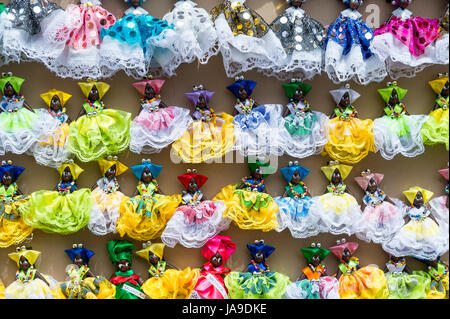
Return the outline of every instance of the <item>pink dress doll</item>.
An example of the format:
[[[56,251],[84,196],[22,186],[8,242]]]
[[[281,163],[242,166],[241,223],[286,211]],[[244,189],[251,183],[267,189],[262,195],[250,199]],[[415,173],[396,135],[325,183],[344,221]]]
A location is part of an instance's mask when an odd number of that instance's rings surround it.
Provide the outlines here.
[[[138,116],[132,121],[130,132],[131,139],[130,144],[130,150],[135,153],[141,154],[142,153],[148,154],[157,153],[181,137],[193,121],[189,114],[189,110],[174,106],[168,106],[161,100],[160,91],[165,81],[158,79],[146,79],[146,80],[132,84],[143,97],[141,100],[141,110]]]
[[[208,261],[203,265],[199,279],[193,292],[190,297],[190,299],[228,299],[228,292],[225,286],[223,276],[227,274],[231,271],[228,267],[224,267],[225,262],[227,261],[236,249],[236,244],[232,242],[230,237],[218,235],[208,240],[208,241],[200,252]]]

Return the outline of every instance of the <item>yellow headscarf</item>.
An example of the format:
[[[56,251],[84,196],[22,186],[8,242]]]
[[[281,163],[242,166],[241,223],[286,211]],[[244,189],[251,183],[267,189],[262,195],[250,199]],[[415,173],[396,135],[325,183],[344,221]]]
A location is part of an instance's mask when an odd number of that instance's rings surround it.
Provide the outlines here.
[[[25,249],[27,248],[23,247],[21,248],[20,248],[15,252],[8,254],[8,255],[12,260],[16,262],[16,263],[19,268],[19,262],[21,257],[23,256],[28,260],[31,265],[34,265],[39,256],[40,256],[41,252],[33,250]]]
[[[99,95],[100,101],[106,93],[107,93],[110,88],[110,85],[104,82],[90,81],[88,79],[88,82],[77,82],[86,98],[88,98],[89,95],[94,85],[95,85],[99,93]]]
[[[442,90],[446,83],[447,82],[449,81],[449,76],[442,76],[435,80],[431,81],[428,82],[431,87],[436,94],[441,94]]]
[[[118,176],[124,173],[124,172],[129,168],[120,162],[115,158],[109,158],[107,159],[103,159],[98,161],[99,167],[101,172],[103,176],[105,175],[106,171],[114,165],[116,165],[116,176]]]
[[[329,181],[331,181],[332,177],[333,174],[336,169],[337,168],[340,172],[343,181],[347,178],[351,171],[353,167],[348,165],[341,164],[337,162],[331,162],[330,165],[322,167],[321,168],[322,171]]]
[[[405,191],[403,193],[411,204],[413,204],[416,196],[419,191],[422,193],[424,201],[424,203],[426,203],[431,199],[434,194],[434,193],[425,189],[421,187],[415,186],[416,187],[412,187]]]
[[[143,249],[136,252],[137,255],[149,261],[149,251],[158,256],[162,261],[163,257],[163,253],[165,246],[165,245],[161,243],[157,243],[151,244],[150,242],[148,243],[144,243],[143,245]]]
[[[56,168],[60,175],[61,178],[62,174],[67,167],[69,167],[70,170],[74,180],[77,180],[79,176],[84,170],[79,166],[72,161],[67,161],[69,162],[63,163],[60,167]]]
[[[64,107],[67,102],[72,96],[71,94],[66,93],[62,91],[58,91],[58,90],[53,89],[49,91],[40,95],[41,97],[50,108],[51,101],[53,97],[55,95],[59,97],[61,104],[62,107]]]

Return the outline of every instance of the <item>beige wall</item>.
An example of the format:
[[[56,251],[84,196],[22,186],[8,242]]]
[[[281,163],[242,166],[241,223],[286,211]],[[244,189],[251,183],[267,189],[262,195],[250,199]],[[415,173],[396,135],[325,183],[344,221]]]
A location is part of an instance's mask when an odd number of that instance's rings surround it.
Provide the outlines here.
[[[385,160],[378,154],[371,154],[356,166],[346,182],[360,200],[362,193],[353,180],[363,170],[369,168],[373,171],[385,173],[384,190],[391,196],[405,200],[401,192],[411,186],[418,185],[434,191],[437,197],[443,194],[444,180],[436,171],[447,166],[448,154],[444,146],[427,147],[425,154],[412,159],[399,156],[390,161]],[[289,231],[264,233],[257,231],[244,231],[233,225],[224,235],[230,235],[237,244],[237,250],[226,265],[240,272],[249,261],[245,244],[263,238],[277,249],[268,260],[273,270],[288,274],[293,281],[305,264],[299,248],[307,246],[313,241],[320,241],[323,247],[329,247],[342,237],[325,234],[306,239],[293,239]],[[106,249],[106,242],[111,239],[119,239],[118,235],[96,237],[87,230],[69,236],[51,235],[35,230],[32,247],[43,252],[39,271],[52,275],[58,280],[65,280],[65,267],[70,261],[63,251],[76,243],[83,243],[97,254],[90,260],[93,271],[109,277],[113,271]],[[208,89],[216,92],[211,105],[218,111],[232,112],[233,96],[224,88],[233,81],[226,77],[220,56],[211,59],[208,65],[186,64],[178,69],[178,76],[168,79],[161,93],[166,104],[190,107],[183,93],[189,92],[193,84],[204,83]],[[179,193],[183,187],[175,177],[185,172],[186,168],[193,167],[210,178],[203,190],[207,197],[211,198],[225,185],[237,182],[248,173],[247,164],[175,165],[169,159],[170,147],[159,154],[150,156],[154,163],[165,165],[158,181],[165,193]],[[68,104],[68,113],[74,119],[78,113],[84,98],[75,80],[57,78],[42,66],[37,64],[15,64],[8,67],[2,67],[1,72],[8,71],[25,78],[23,92],[29,104],[36,108],[45,106],[38,94],[54,88],[74,94]],[[445,65],[427,68],[414,79],[399,79],[399,85],[410,90],[404,101],[411,114],[430,113],[435,96],[427,83],[439,73],[449,71]],[[52,189],[59,180],[56,170],[37,165],[31,156],[11,156],[0,157],[0,160],[12,159],[15,164],[25,166],[26,170],[19,180],[20,186],[25,193],[43,189]],[[104,100],[108,107],[126,110],[137,116],[140,96],[132,86],[133,79],[126,77],[122,72],[105,81],[113,87]],[[363,87],[351,84],[363,96],[356,102],[360,118],[378,118],[382,111],[383,103],[376,90],[385,87],[386,80],[382,83],[376,83]],[[273,78],[266,78],[255,72],[249,72],[245,77],[259,82],[253,94],[259,103],[288,103],[281,87],[282,83]],[[336,88],[325,74],[309,82],[314,88],[307,97],[314,109],[330,114],[334,106],[328,91]],[[343,8],[341,1],[327,0],[310,0],[303,6],[309,15],[327,25],[334,20]],[[166,249],[165,256],[169,262],[179,267],[199,267],[205,262],[198,249],[189,249],[178,246],[173,249]],[[326,186],[326,179],[319,170],[329,158],[315,156],[299,161],[312,172],[305,180],[314,195],[322,194]],[[247,0],[249,7],[256,9],[269,23],[286,8],[285,0]],[[363,265],[377,264],[382,267],[387,257],[379,245],[360,243],[360,247],[356,253]],[[443,0],[416,0],[410,7],[415,13],[428,18],[440,17],[447,2]],[[6,284],[14,279],[16,266],[6,255],[16,247],[0,250],[0,276]],[[97,163],[81,164],[86,171],[79,179],[79,187],[91,187],[100,176]],[[175,1],[149,0],[143,5],[153,16],[161,17],[172,8]],[[266,179],[268,191],[274,196],[282,194],[285,184],[282,174],[278,173]],[[128,171],[120,177],[122,190],[129,196],[133,194],[137,182],[132,172]],[[103,0],[106,8],[120,17],[126,7],[122,0]],[[378,3],[381,8],[381,21],[387,19],[393,7],[383,0],[365,1],[363,11],[368,4]],[[143,157],[127,151],[120,155],[122,162],[129,166],[139,163]],[[146,279],[148,266],[144,260],[135,257],[134,269]],[[219,0],[197,0],[200,6],[209,9],[222,1]],[[326,261],[331,273],[336,272],[337,262],[331,254]],[[426,269],[421,263],[409,258],[411,269]],[[286,165],[292,158],[285,156],[279,159],[279,167]],[[65,5],[71,1],[56,1]],[[141,243],[136,242],[136,246],[140,249]],[[443,259],[448,260],[448,253]]]

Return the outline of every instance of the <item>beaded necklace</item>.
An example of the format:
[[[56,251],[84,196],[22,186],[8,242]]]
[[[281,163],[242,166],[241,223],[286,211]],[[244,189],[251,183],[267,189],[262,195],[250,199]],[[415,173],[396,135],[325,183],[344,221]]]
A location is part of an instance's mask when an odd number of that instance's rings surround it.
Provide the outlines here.
[[[16,273],[15,280],[21,283],[26,283],[34,279],[34,278],[36,271],[37,270],[31,267],[26,271],[26,273],[22,270],[18,270]]]
[[[104,109],[104,102],[102,100],[100,101],[91,102],[88,98],[86,101],[86,102],[89,106],[95,110],[97,110],[99,111]]]
[[[341,181],[338,185],[330,184],[327,187],[327,191],[331,193],[338,194],[344,194],[344,193],[346,189],[346,185],[342,182]]]
[[[315,267],[311,264],[308,265],[312,272],[314,273],[318,273],[319,275],[323,275],[321,274],[326,273],[327,269],[325,265],[321,263],[316,267]]]
[[[191,195],[192,198],[187,202],[184,201],[184,198],[183,201],[186,204],[192,204],[198,201],[198,200],[202,194],[203,193],[199,190],[198,190],[193,194],[195,195]],[[183,196],[187,195],[188,193],[189,192],[185,191],[186,190],[182,191]]]
[[[261,179],[259,183],[256,184],[252,182],[249,182],[249,180],[254,180],[254,178],[250,176],[248,176],[243,178],[242,177],[242,181],[244,185],[248,188],[251,188],[253,191],[254,189],[258,190],[258,188],[264,185],[264,179]]]
[[[58,119],[62,122],[65,122],[66,108],[64,107],[56,112],[49,107],[48,110],[49,114]]]
[[[309,191],[307,186],[301,181],[300,182],[298,185],[303,187],[305,189],[303,193],[299,193],[294,190],[294,186],[290,181],[289,185],[289,189],[292,194],[296,197],[304,198],[304,197],[308,195]]]
[[[385,195],[384,191],[383,191],[379,188],[378,187],[374,193],[370,193],[369,191],[366,191],[366,197],[369,197],[371,200],[372,201],[375,197],[380,198],[381,198]]]
[[[57,188],[59,193],[63,193],[63,194],[72,192],[73,187],[76,185],[75,181],[73,181],[71,182],[66,184],[66,183],[61,182],[57,184]]]
[[[112,193],[118,190],[120,186],[118,181],[116,177],[113,178],[114,185],[111,185],[109,181],[108,181],[106,177],[103,177],[104,181],[103,179],[104,184],[103,191],[107,193]]]
[[[441,101],[442,105],[440,105],[441,108],[445,108],[444,109],[449,107],[449,98],[448,96],[445,98],[440,95],[439,94],[438,99],[440,103]]]
[[[16,95],[12,96],[14,97],[9,98],[5,96],[3,96],[3,100],[7,102],[19,102],[24,100],[24,95],[20,94]]]
[[[405,258],[401,258],[399,262],[395,262],[391,260],[390,259],[388,263],[394,265],[396,267],[404,267],[402,266],[406,265],[406,260]]]
[[[432,276],[435,281],[439,281],[448,274],[449,270],[449,268],[447,264],[445,262],[439,261],[436,269],[431,266],[432,265],[428,266],[428,268],[429,274],[432,275]]]
[[[0,194],[0,199],[3,200],[6,198],[10,198],[18,192],[18,186],[15,182],[12,184],[7,188],[3,185],[0,186],[0,189],[2,189],[5,191],[1,193]],[[11,194],[8,192],[12,185],[13,189],[13,193]]]
[[[342,111],[340,105],[337,105],[337,108],[335,108],[335,112],[336,116],[340,118],[342,120],[349,120],[350,118],[354,118],[356,117],[358,112],[357,111],[353,106],[350,106],[346,107],[345,111]]]
[[[400,103],[398,104],[392,108],[391,109],[391,105],[387,105],[386,108],[387,108],[385,112],[386,112],[386,114],[391,116],[392,117],[400,117],[406,114],[406,106],[402,103]],[[398,105],[401,106],[402,110],[399,112],[396,111],[396,108]]]
[[[195,109],[203,115],[203,117],[211,119],[216,119],[217,116],[216,115],[213,109],[209,107],[206,107],[210,113],[209,113],[202,109],[198,107]]]
[[[151,265],[148,271],[154,277],[158,277],[163,274],[166,268],[166,262],[164,261],[158,261],[157,266]]]
[[[249,101],[249,105],[248,106],[241,102],[239,98],[237,100],[237,105],[239,106],[243,113],[250,113],[255,103],[254,99],[251,97],[247,100]]]
[[[358,270],[359,263],[359,259],[355,257],[351,257],[348,264],[344,264],[347,270],[346,269],[346,273],[352,273]]]
[[[251,263],[256,270],[261,273],[268,272],[270,272],[270,268],[268,264],[264,261],[263,262],[262,261],[263,265],[267,268],[264,270],[258,266],[254,260],[251,260]]]
[[[141,195],[145,197],[146,196],[150,196],[159,191],[159,186],[156,180],[157,179],[152,179],[152,182],[155,186],[155,190],[154,188],[150,194],[150,190],[148,190],[148,186],[147,186],[141,181],[138,183],[137,188]]]
[[[310,110],[310,104],[306,101],[308,100],[303,100],[303,104],[302,101],[300,101],[297,103],[292,100],[294,99],[291,99],[291,104],[293,108],[296,112],[306,112]]]
[[[160,95],[156,95],[155,97],[151,99],[141,98],[141,104],[149,104],[161,99],[161,96]]]
[[[424,210],[423,212],[418,209],[417,208],[418,212],[414,214],[410,212],[416,207],[413,205],[409,206],[406,211],[411,219],[422,221],[423,220],[429,215],[429,213],[428,209],[424,206]]]

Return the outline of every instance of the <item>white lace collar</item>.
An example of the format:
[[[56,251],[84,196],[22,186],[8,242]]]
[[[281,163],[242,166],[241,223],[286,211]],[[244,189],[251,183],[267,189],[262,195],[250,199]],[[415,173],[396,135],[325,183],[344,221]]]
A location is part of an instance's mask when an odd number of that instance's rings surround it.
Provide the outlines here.
[[[343,17],[347,17],[353,20],[359,19],[362,15],[358,11],[354,10],[353,10],[349,8],[341,12],[341,14]]]
[[[407,9],[403,9],[399,8],[392,12],[393,15],[397,17],[405,20],[410,19],[413,13],[413,12]]]
[[[148,11],[147,11],[141,7],[133,8],[135,7],[131,7],[125,11],[125,15],[131,14],[138,15],[148,15]]]

